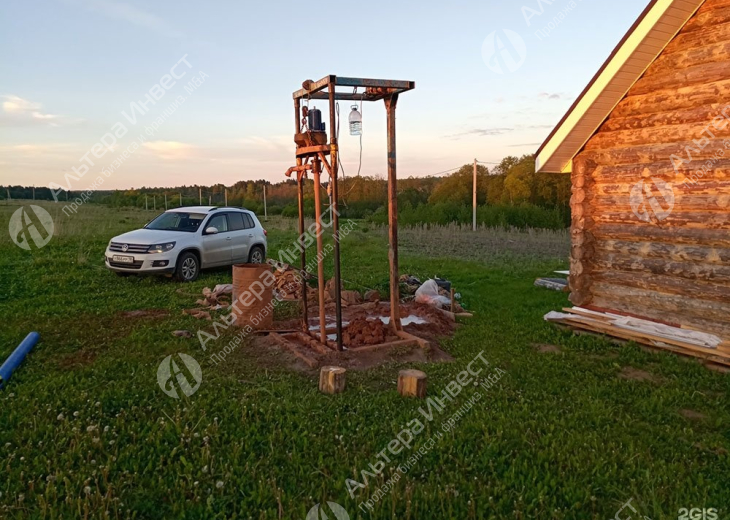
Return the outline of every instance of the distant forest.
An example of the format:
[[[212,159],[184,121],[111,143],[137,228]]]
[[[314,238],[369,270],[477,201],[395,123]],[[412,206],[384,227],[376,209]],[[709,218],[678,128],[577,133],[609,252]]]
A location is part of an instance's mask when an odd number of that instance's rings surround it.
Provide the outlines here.
[[[478,165],[478,222],[490,226],[558,229],[567,227],[570,222],[569,202],[571,194],[570,176],[566,174],[535,174],[534,157],[526,155],[520,158],[507,157],[490,169],[483,165]],[[241,181],[227,187],[221,184],[209,186],[182,186],[170,188],[142,188],[130,190],[96,191],[91,201],[116,207],[129,206],[161,210],[165,209],[165,198],[169,208],[184,205],[224,205],[227,190],[228,205],[245,207],[259,214],[264,214],[264,185],[266,190],[267,214],[293,217],[297,215],[297,187],[294,179],[273,184],[265,180]],[[412,177],[398,179],[398,204],[399,222],[406,225],[427,224],[446,224],[452,222],[470,223],[472,219],[472,192],[473,164],[467,164],[448,176]],[[365,176],[356,177],[348,176],[340,181],[340,205],[342,217],[368,219],[375,223],[387,223],[387,179]],[[34,187],[0,186],[0,198],[32,199]],[[313,181],[305,182],[305,207],[308,214],[314,216],[314,198]],[[51,191],[47,188],[35,187],[36,200],[54,200]],[[59,202],[64,202],[67,196],[64,192],[59,197]],[[68,192],[69,201],[74,199],[74,192]],[[323,193],[323,203],[327,203],[327,196]]]

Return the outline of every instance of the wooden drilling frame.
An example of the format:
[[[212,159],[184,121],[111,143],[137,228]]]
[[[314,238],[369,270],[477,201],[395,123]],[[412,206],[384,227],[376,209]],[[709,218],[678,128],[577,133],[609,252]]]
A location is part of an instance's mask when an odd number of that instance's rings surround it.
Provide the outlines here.
[[[289,169],[285,175],[297,174],[300,240],[305,234],[304,213],[304,180],[308,171],[312,172],[314,183],[318,269],[319,334],[312,336],[322,344],[327,345],[324,271],[322,261],[322,238],[321,177],[323,164],[330,177],[332,198],[332,233],[334,241],[334,272],[337,340],[336,349],[342,352],[342,315],[338,196],[338,117],[336,109],[336,101],[384,101],[387,113],[387,142],[389,239],[390,285],[390,325],[395,333],[403,337],[400,318],[399,293],[397,214],[396,137],[395,112],[399,94],[416,88],[413,81],[386,80],[342,77],[330,75],[315,82],[310,80],[304,82],[301,89],[293,93],[295,118],[296,166]],[[329,100],[329,144],[324,132],[303,131],[302,118],[302,100]],[[309,334],[306,277],[306,248],[300,244],[301,256],[301,269],[303,277],[302,304],[305,329]],[[349,92],[337,92],[337,87],[350,89]]]

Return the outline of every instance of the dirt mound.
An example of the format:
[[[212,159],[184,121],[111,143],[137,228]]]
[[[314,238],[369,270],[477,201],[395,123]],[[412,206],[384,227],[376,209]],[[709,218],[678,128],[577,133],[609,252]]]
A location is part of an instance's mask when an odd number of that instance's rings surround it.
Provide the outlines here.
[[[650,382],[654,383],[659,382],[658,378],[654,374],[641,370],[635,368],[630,366],[624,366],[618,376],[622,379],[629,380],[633,380],[643,382]]]
[[[549,344],[532,344],[532,346],[537,352],[542,353],[562,353],[562,350],[557,346]]]
[[[124,318],[142,318],[147,317],[158,318],[165,317],[169,315],[169,311],[162,309],[145,309],[143,310],[124,311],[119,314]]]
[[[369,345],[374,345],[384,343],[388,332],[382,321],[378,319],[374,320],[368,320],[364,318],[359,318],[350,322],[343,332],[343,344],[348,347],[353,347]]]
[[[404,327],[404,329],[417,335],[427,334],[431,340],[440,337],[449,336],[453,334],[456,328],[457,324],[446,314],[440,310],[430,305],[421,303],[410,303],[405,305],[401,306],[401,319],[409,315],[416,315],[423,318],[428,322],[425,324],[411,324]]]

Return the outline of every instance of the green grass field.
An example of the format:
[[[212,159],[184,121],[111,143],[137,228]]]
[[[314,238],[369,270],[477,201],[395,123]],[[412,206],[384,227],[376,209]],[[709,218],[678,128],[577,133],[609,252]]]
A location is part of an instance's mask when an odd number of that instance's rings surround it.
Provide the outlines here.
[[[451,279],[474,315],[441,345],[456,359],[453,363],[415,365],[395,362],[374,370],[349,372],[346,393],[328,397],[317,392],[317,372],[291,370],[290,355],[279,351],[260,353],[247,340],[220,365],[211,364],[210,354],[223,348],[236,332],[227,331],[204,352],[196,338],[174,338],[172,330],[196,331],[211,324],[182,314],[204,287],[231,281],[230,268],[206,273],[194,284],[182,285],[165,278],[118,278],[103,267],[103,251],[111,236],[141,226],[153,212],[88,205],[69,218],[56,205],[44,204],[54,216],[57,234],[40,250],[24,251],[11,242],[7,232],[10,215],[19,207],[18,201],[0,207],[0,358],[4,360],[29,331],[39,331],[42,340],[0,394],[0,518],[184,518],[303,519],[315,504],[328,500],[344,506],[351,518],[399,519],[612,518],[629,498],[640,514],[652,519],[677,518],[680,508],[717,508],[721,519],[730,516],[730,378],[683,358],[560,331],[542,320],[544,313],[568,305],[566,295],[533,287],[534,279],[566,266],[568,233],[514,233],[480,230],[476,236],[460,229],[402,230],[401,272],[427,278],[436,275]],[[358,479],[425,403],[399,398],[394,381],[400,368],[417,368],[429,373],[429,394],[437,397],[481,350],[493,368],[507,373],[429,450],[424,445],[445,420],[471,399],[468,387],[404,451],[392,457],[393,465],[350,499],[345,479]],[[343,242],[343,276],[349,289],[387,289],[387,239],[384,231],[361,222]],[[176,400],[164,394],[157,382],[157,367],[166,356],[178,353],[191,355],[202,365],[203,381],[196,394]],[[426,453],[370,510],[360,506],[421,448]],[[293,221],[268,222],[271,252],[289,245],[295,237]],[[167,311],[155,317],[125,317],[122,312],[144,309]]]

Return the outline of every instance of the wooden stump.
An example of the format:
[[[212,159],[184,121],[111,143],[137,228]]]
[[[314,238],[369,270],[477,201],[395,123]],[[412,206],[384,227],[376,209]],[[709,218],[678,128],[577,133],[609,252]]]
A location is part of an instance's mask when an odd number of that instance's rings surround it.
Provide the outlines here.
[[[427,376],[424,372],[417,370],[402,370],[399,373],[397,388],[400,395],[406,397],[416,397],[422,399],[426,397],[427,385]]]
[[[345,390],[346,382],[346,371],[344,368],[331,366],[322,367],[320,373],[319,389],[322,393],[331,394],[341,393]]]

